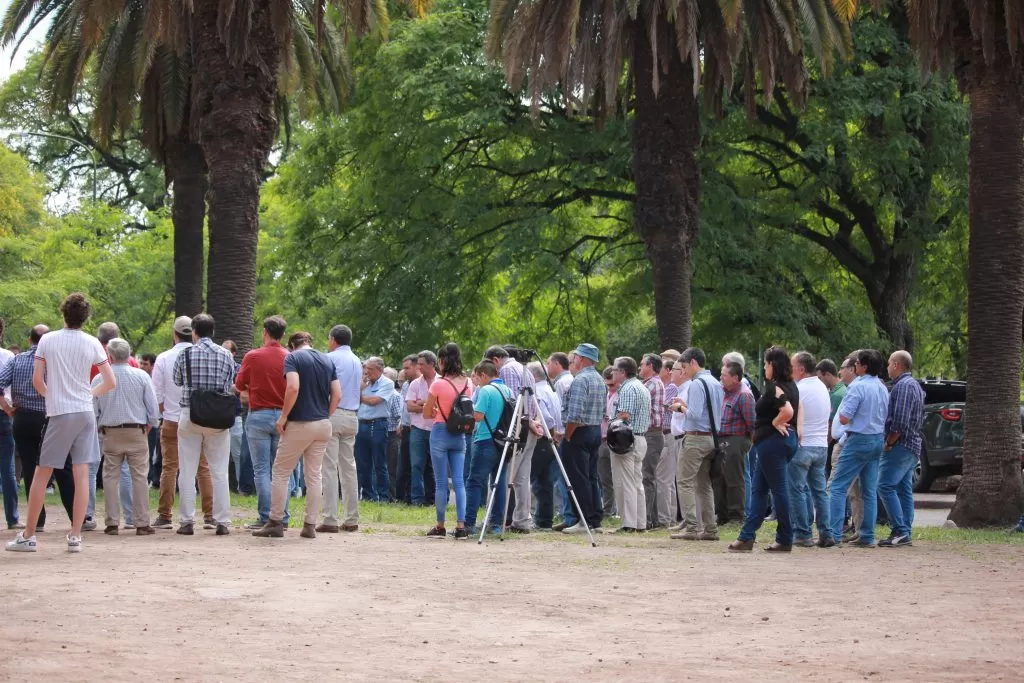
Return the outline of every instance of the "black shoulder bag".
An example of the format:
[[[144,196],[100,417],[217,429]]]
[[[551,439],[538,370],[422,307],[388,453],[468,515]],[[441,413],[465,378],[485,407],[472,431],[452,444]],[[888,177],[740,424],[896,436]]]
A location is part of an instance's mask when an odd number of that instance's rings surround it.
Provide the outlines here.
[[[723,474],[726,454],[724,442],[720,441],[710,397],[710,391],[708,385],[702,378],[697,378],[704,389],[710,429],[713,438],[714,448],[711,458],[711,462],[710,475],[712,479],[720,478]]]
[[[236,403],[235,396],[231,393],[202,389],[193,389],[190,358],[191,347],[184,351],[185,356],[186,380],[190,395],[189,420],[199,426],[217,430],[230,429],[235,424]]]

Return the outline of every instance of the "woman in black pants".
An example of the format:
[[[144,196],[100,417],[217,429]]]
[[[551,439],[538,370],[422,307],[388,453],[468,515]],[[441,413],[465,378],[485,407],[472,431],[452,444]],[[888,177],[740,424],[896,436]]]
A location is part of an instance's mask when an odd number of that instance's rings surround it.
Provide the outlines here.
[[[752,475],[750,501],[746,514],[746,519],[737,540],[728,546],[728,552],[749,552],[753,549],[756,533],[762,524],[770,490],[778,522],[776,542],[764,549],[773,552],[791,552],[794,537],[789,508],[788,464],[797,449],[797,417],[799,409],[799,393],[792,376],[792,368],[788,353],[783,348],[772,346],[766,353],[764,367],[766,382],[761,398],[756,401],[752,456],[756,450],[758,468]]]

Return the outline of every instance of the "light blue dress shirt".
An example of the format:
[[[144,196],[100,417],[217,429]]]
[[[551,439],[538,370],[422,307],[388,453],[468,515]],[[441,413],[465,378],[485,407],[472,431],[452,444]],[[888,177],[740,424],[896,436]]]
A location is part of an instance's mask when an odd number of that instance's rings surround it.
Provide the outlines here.
[[[707,414],[707,403],[703,384],[698,380],[704,380],[711,394],[711,403],[716,429],[721,429],[721,413],[724,400],[724,390],[718,380],[714,378],[708,370],[700,370],[689,383],[685,399],[687,406],[687,411],[684,417],[683,428],[684,432],[711,432],[710,421]]]
[[[878,377],[871,375],[864,375],[850,385],[839,409],[839,414],[849,420],[846,429],[847,434],[878,435],[884,433],[889,401],[889,392],[886,386]]]
[[[327,354],[335,366],[343,394],[338,408],[351,411],[358,411],[360,407],[360,390],[362,378],[362,364],[348,345],[344,345]],[[384,417],[386,417],[386,404]]]
[[[367,386],[362,392],[362,396],[382,398],[382,402],[375,405],[361,403],[358,410],[358,416],[360,420],[387,419],[390,415],[389,403],[395,392],[394,382],[382,374],[376,382]]]

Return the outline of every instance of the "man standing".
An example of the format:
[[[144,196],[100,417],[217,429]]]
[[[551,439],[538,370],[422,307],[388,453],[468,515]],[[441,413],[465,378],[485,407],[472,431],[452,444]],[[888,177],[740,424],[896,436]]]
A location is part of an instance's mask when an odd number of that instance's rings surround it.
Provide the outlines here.
[[[846,385],[839,379],[839,370],[831,359],[824,359],[817,364],[815,371],[818,377],[829,391],[830,403],[829,428],[829,458],[826,464],[826,480],[830,479],[834,446],[835,441],[831,433],[831,424],[846,392]]]
[[[182,351],[178,356],[173,367],[172,378],[174,384],[182,389],[179,404],[181,408],[178,425],[180,511],[181,519],[177,534],[194,535],[195,491],[195,480],[200,461],[200,454],[204,452],[209,463],[213,481],[213,504],[217,535],[228,535],[231,514],[228,475],[230,452],[230,430],[198,426],[189,419],[192,391],[203,390],[230,394],[235,373],[234,361],[229,352],[212,341],[215,327],[213,316],[203,313],[192,319],[193,346]]]
[[[717,541],[719,538],[710,473],[714,451],[714,442],[711,432],[711,419],[715,422],[716,427],[720,425],[724,393],[721,385],[705,367],[707,358],[701,349],[690,347],[681,354],[680,360],[691,380],[686,395],[677,397],[674,408],[685,415],[683,426],[685,438],[677,469],[677,484],[680,500],[684,508],[686,531],[671,537],[685,540],[702,540]],[[703,531],[697,527],[697,513],[699,507]],[[711,414],[707,410],[710,398]]]
[[[269,518],[271,499],[271,471],[278,447],[279,435],[276,425],[281,415],[286,385],[284,373],[284,362],[289,353],[281,343],[287,324],[281,316],[269,316],[263,322],[263,344],[261,348],[249,351],[244,357],[234,385],[235,392],[248,392],[249,412],[245,427],[253,469],[257,500],[258,520],[249,524],[244,528],[254,530],[263,528]],[[288,524],[288,505],[286,501],[284,515],[284,524]]]
[[[510,356],[506,347],[496,346],[488,347],[483,358],[493,363],[499,371],[499,376],[506,386],[511,390],[513,397],[517,395],[523,383],[523,366],[515,358]],[[532,386],[532,377],[527,381]]]
[[[851,543],[854,547],[876,548],[874,537],[877,512],[877,494],[878,470],[885,439],[885,427],[889,402],[888,390],[879,377],[883,371],[882,355],[876,350],[858,350],[854,364],[857,380],[850,385],[838,413],[839,423],[846,427],[846,437],[840,458],[833,472],[830,505],[831,540],[836,543],[841,537],[846,493],[855,478],[860,477],[864,513],[858,540]]]
[[[647,514],[650,509],[645,500],[646,476],[645,455],[651,435],[649,430],[653,404],[651,390],[637,379],[637,365],[634,359],[627,357],[618,357],[614,363],[615,373],[619,381],[614,417],[624,421],[633,433],[633,443],[628,452],[621,454],[612,452],[611,459],[617,506],[624,524],[617,532],[636,533],[645,531],[647,527]],[[656,358],[660,367],[660,358],[649,355],[644,358],[645,364],[651,357]],[[660,429],[657,436],[661,438]]]
[[[611,452],[607,444],[607,432],[610,422],[615,416],[615,407],[617,400],[617,392],[622,378],[621,374],[616,372],[614,366],[610,365],[604,368],[601,375],[607,389],[605,413],[601,429],[602,442],[599,451],[597,470],[600,486],[600,499],[604,517],[608,518],[622,514],[616,507],[616,499],[615,486],[612,469]],[[563,516],[566,520],[575,522],[575,512],[572,508],[572,502],[563,493]]]
[[[159,487],[162,462],[159,437],[160,431],[160,427],[149,431],[147,440],[149,453],[149,473],[147,477],[148,484],[155,488]],[[143,370],[152,378],[157,357],[155,354],[148,353],[142,355],[140,359],[140,368]],[[144,522],[148,524],[148,518]]]
[[[825,545],[830,535],[829,514],[829,499],[826,487],[825,467],[828,455],[829,416],[831,412],[831,403],[828,387],[815,375],[815,360],[809,352],[803,351],[794,354],[791,359],[793,379],[797,384],[799,395],[799,409],[797,421],[798,447],[788,466],[791,518],[794,531],[794,545],[811,548],[815,545],[811,537],[811,523],[816,521],[819,536],[819,545]]]
[[[596,470],[601,438],[601,425],[606,408],[607,391],[601,376],[594,367],[599,360],[598,347],[588,343],[581,343],[575,351],[577,371],[566,397],[565,416],[566,430],[562,448],[563,463],[567,473],[570,485],[574,491],[584,519],[562,532],[572,534],[585,532],[584,520],[591,529],[600,528],[603,515],[599,497],[595,498],[590,475]]]
[[[747,457],[751,447],[755,416],[755,403],[753,395],[744,383],[744,368],[738,363],[733,362],[723,365],[721,376],[723,391],[722,421],[719,434],[725,448],[724,476],[725,488],[724,495],[716,499],[716,509],[725,514],[728,520],[743,520],[746,513],[746,485]]]
[[[0,407],[6,415],[12,418],[12,430],[17,454],[21,459],[23,476],[25,480],[26,491],[30,491],[38,463],[46,422],[46,406],[44,397],[37,392],[32,383],[35,361],[35,354],[40,340],[50,329],[45,325],[37,325],[31,329],[28,349],[16,356],[0,370]],[[73,518],[73,506],[75,487],[70,461],[68,459],[63,466],[54,470],[55,478],[60,491],[61,500],[69,519]],[[45,508],[41,508],[37,529],[43,532],[46,519]],[[8,521],[10,529],[25,529],[19,521],[12,527]],[[10,388],[11,400],[7,401],[3,392]]]
[[[648,422],[649,426],[645,438],[646,444],[642,472],[643,485],[646,508],[644,520],[650,528],[660,527],[657,522],[657,474],[664,446],[664,436],[663,431],[666,388],[660,375],[663,363],[660,355],[649,353],[643,356],[639,369],[639,377],[650,396],[650,414]],[[631,425],[635,433],[639,421],[634,419]]]
[[[13,398],[5,386],[0,392],[0,403],[3,407],[3,412],[0,412],[0,491],[2,491],[4,511],[8,529],[23,529],[24,525],[20,523],[18,507],[18,482],[15,463],[15,444],[11,416],[7,411],[10,407],[9,399]],[[0,317],[0,374],[3,374],[7,367],[13,363],[15,354],[3,347],[5,328],[5,321]]]
[[[403,358],[402,373],[404,377],[399,396],[401,409],[400,446],[395,488],[396,500],[406,503],[410,503],[410,446],[411,416],[407,401],[408,392],[411,384],[420,374],[415,353]]]
[[[433,470],[430,468],[429,441],[433,420],[423,417],[422,413],[428,397],[430,387],[437,377],[437,362],[436,355],[427,349],[419,353],[417,357],[419,376],[411,383],[407,393],[406,402],[410,415],[411,424],[410,437],[410,497],[412,505],[432,505],[434,486],[433,476],[427,476],[427,472]]]
[[[570,364],[568,355],[561,352],[554,352],[549,357],[547,361],[547,368],[548,376],[552,383],[560,404],[564,401],[565,396],[572,382],[573,377],[570,371]]]
[[[148,494],[148,432],[159,423],[159,411],[151,379],[145,371],[131,367],[127,362],[132,353],[128,342],[119,338],[110,339],[106,349],[111,361],[117,387],[107,395],[94,399],[97,424],[103,437],[102,448],[104,458],[103,481],[114,482],[119,476],[123,462],[128,462],[133,488],[132,504],[134,508],[134,519],[140,520],[135,535],[150,535],[156,532],[148,523],[149,517]],[[120,498],[117,487],[109,486],[105,496],[105,534],[118,535]],[[99,377],[93,380],[93,388],[102,384]]]
[[[191,347],[192,333],[192,319],[181,315],[174,321],[173,330],[174,346],[158,355],[154,365],[153,384],[156,398],[163,420],[160,429],[160,441],[162,461],[159,489],[158,515],[151,525],[157,529],[169,529],[173,527],[172,514],[179,473],[178,429],[181,411],[180,406],[182,389],[173,382],[173,371],[178,357],[183,350]],[[216,525],[213,516],[213,486],[212,477],[206,455],[201,453],[198,468],[198,485],[201,498],[205,529],[214,529]]]
[[[386,460],[389,482],[388,499],[392,501],[398,500],[396,488],[401,445],[401,425],[404,403],[401,396],[401,374],[393,368],[386,367],[383,374],[394,382],[395,386],[388,403],[389,409],[387,455]]]
[[[327,355],[311,348],[312,338],[307,332],[297,332],[290,337],[288,346],[293,350],[285,360],[286,391],[281,415],[277,427],[281,435],[280,444],[273,468],[272,482],[273,490],[268,522],[262,529],[252,532],[257,537],[282,537],[284,533],[283,515],[292,473],[301,457],[304,462],[305,484],[307,493],[306,510],[301,538],[316,538],[315,526],[320,507],[322,487],[322,461],[333,429],[329,418],[334,412],[341,398],[341,387],[336,375],[335,365]]]
[[[888,376],[893,378],[885,427],[886,439],[879,469],[879,493],[891,523],[891,533],[888,539],[883,540],[878,544],[886,548],[912,545],[911,531],[914,515],[913,485],[912,478],[921,454],[924,399],[924,391],[912,375],[912,357],[908,352],[900,350],[893,353],[888,360]]]
[[[844,528],[843,542],[854,541],[859,538],[859,529],[863,519],[863,508],[860,483],[860,477],[856,477],[853,481],[847,494],[846,510],[850,513],[849,522]],[[843,445],[846,439],[846,427],[839,422],[838,412],[839,404],[834,407],[830,424],[830,437],[833,443],[833,449],[830,455],[831,471],[828,480],[831,513],[831,497],[835,495],[831,488],[835,473],[835,468],[841,456]],[[849,386],[857,379],[854,367],[854,354],[843,361],[837,371],[840,381],[837,386],[842,387],[841,394],[844,399]],[[836,388],[833,388],[830,397],[835,406]],[[830,529],[834,520],[830,519]],[[841,539],[834,539],[837,543]]]
[[[395,390],[394,381],[383,375],[384,361],[378,357],[370,357],[363,363],[363,378],[359,412],[359,429],[355,444],[355,453],[361,498],[365,500],[387,502],[389,498],[389,480],[387,466],[388,427],[390,410],[388,405]]]
[[[530,466],[530,481],[532,494],[537,499],[532,529],[536,530],[551,531],[554,517],[553,496],[554,474],[557,470],[557,465],[552,469],[555,454],[554,449],[560,440],[563,431],[561,403],[556,392],[544,379],[539,361],[527,365],[528,371],[532,373],[536,384],[536,396],[542,414],[531,422],[531,435],[536,441]],[[544,420],[552,439],[545,437],[539,420]],[[521,495],[529,502],[530,492],[516,493],[517,502]],[[514,529],[525,530],[522,526],[516,528],[514,519]],[[566,373],[571,379],[571,374]]]
[[[664,499],[666,507],[659,504],[659,520],[667,525],[671,531],[682,531],[685,527],[685,523],[675,524],[680,515],[677,485],[677,468],[685,437],[684,430],[685,415],[675,411],[673,407],[678,397],[687,395],[689,384],[686,366],[677,358],[673,363],[670,381],[675,388],[675,397],[668,407],[670,416],[669,425],[669,434],[666,438],[670,439],[669,462],[663,464],[663,472],[658,476],[662,486],[659,500]]]
[[[360,407],[360,386],[362,374],[361,363],[351,349],[352,331],[347,325],[336,325],[331,330],[328,342],[328,357],[334,365],[341,392],[341,399],[329,418],[332,430],[325,452],[323,463],[322,509],[323,521],[315,530],[324,533],[353,532],[358,530],[359,514],[359,496],[357,470],[354,454],[354,445],[359,426],[357,414]],[[339,484],[345,508],[341,526],[338,519],[339,504]]]
[[[73,292],[65,298],[60,307],[65,326],[61,331],[49,333],[41,338],[36,349],[32,383],[38,394],[45,398],[47,421],[37,468],[29,491],[26,529],[18,533],[15,539],[7,544],[7,550],[35,552],[36,548],[36,525],[43,507],[48,480],[54,468],[63,468],[70,454],[75,482],[75,489],[71,532],[67,535],[68,552],[81,552],[81,533],[88,501],[89,464],[100,459],[93,400],[116,388],[116,381],[103,348],[97,339],[81,331],[81,327],[90,317],[91,307],[83,294]],[[90,369],[97,364],[103,380],[95,389],[90,384]]]

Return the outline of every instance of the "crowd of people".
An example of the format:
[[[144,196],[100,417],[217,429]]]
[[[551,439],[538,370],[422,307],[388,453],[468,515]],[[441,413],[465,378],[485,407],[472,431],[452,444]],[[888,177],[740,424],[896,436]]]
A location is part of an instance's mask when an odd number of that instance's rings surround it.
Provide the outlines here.
[[[6,549],[33,552],[46,522],[45,495],[53,477],[72,525],[66,539],[70,553],[82,550],[82,532],[99,528],[93,519],[99,462],[105,487],[104,533],[149,535],[172,527],[175,496],[179,497],[177,534],[195,535],[197,486],[201,500],[202,526],[218,535],[231,534],[231,490],[256,493],[257,518],[244,526],[256,537],[282,537],[289,525],[288,500],[302,490],[307,498],[300,537],[359,530],[360,501],[395,501],[436,508],[436,524],[425,533],[430,538],[466,538],[480,531],[587,533],[610,523],[608,532],[629,534],[670,527],[673,540],[717,542],[722,523],[743,522],[729,552],[750,552],[765,518],[777,519],[776,538],[764,550],[787,553],[794,547],[899,547],[911,545],[914,510],[912,476],[920,454],[924,397],[909,352],[897,351],[886,360],[874,349],[857,350],[839,364],[771,346],[764,355],[763,389],[750,381],[742,353],[726,353],[716,374],[700,348],[616,358],[599,372],[600,350],[589,343],[533,361],[513,346],[491,346],[472,367],[455,343],[405,356],[398,371],[376,356],[362,361],[352,352],[352,330],[343,324],[332,328],[324,354],[305,331],[285,337],[287,324],[279,315],[263,320],[263,344],[236,362],[233,342],[214,343],[215,320],[206,313],[174,320],[172,347],[136,361],[114,322],[100,324],[96,338],[81,331],[92,312],[86,297],[74,292],[61,305],[64,329],[31,328],[27,350],[0,355],[0,479],[8,528],[19,531]],[[26,520],[19,519],[15,452],[19,458],[28,496]],[[874,539],[880,499],[892,531],[886,539]],[[149,483],[160,487],[157,514],[150,520]],[[447,505],[454,495],[455,529],[447,531]],[[490,518],[477,519],[491,491]]]

